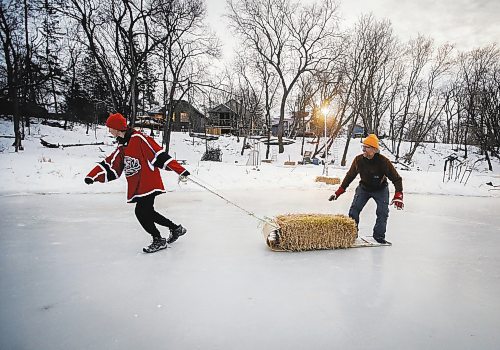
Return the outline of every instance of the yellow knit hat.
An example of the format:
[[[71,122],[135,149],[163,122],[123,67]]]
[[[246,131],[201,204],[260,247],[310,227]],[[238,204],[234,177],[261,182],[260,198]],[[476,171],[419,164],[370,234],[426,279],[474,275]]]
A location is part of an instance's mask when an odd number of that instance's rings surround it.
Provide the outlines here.
[[[376,148],[378,151],[379,147],[379,141],[378,137],[374,134],[370,134],[363,140],[363,144],[369,146]]]

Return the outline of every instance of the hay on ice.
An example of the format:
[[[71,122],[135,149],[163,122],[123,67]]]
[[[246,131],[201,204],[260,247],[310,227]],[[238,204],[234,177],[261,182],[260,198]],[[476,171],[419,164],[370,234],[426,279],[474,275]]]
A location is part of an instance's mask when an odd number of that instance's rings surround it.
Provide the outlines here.
[[[336,177],[332,178],[332,177],[319,176],[314,180],[317,182],[323,182],[330,185],[334,185],[339,184],[341,183],[340,179]]]
[[[268,245],[274,250],[297,251],[325,249],[348,248],[352,246],[356,239],[357,229],[354,220],[344,215],[314,214],[288,214],[278,216],[273,220],[280,229],[266,236]]]

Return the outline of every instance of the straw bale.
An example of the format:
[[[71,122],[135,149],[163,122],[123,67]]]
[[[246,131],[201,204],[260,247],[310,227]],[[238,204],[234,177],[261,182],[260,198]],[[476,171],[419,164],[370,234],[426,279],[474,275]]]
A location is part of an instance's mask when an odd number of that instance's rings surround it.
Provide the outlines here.
[[[290,251],[298,251],[324,249],[347,248],[352,246],[355,242],[357,229],[354,220],[344,215],[314,214],[288,214],[286,215],[280,215],[275,218],[275,222],[280,226],[279,237],[279,248]]]
[[[327,184],[332,185],[340,184],[340,182],[341,182],[339,178],[335,177],[334,178],[322,176],[318,176],[315,181],[318,182],[323,182]]]

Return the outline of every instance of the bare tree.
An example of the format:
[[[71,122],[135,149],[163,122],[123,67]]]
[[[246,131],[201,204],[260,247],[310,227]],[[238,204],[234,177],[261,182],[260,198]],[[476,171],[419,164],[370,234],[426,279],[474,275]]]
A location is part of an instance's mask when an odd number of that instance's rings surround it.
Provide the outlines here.
[[[493,155],[500,159],[500,83],[500,64],[496,63],[492,68],[489,81],[484,90],[483,99],[483,109],[485,117],[485,123],[487,134],[487,146],[492,155]]]
[[[249,136],[255,136],[255,132],[260,132],[262,124],[263,111],[264,111],[262,98],[263,100],[264,88],[253,78],[254,70],[252,64],[252,60],[240,53],[237,57],[236,66],[238,78],[238,96],[237,100],[240,101],[240,111],[238,111],[241,119],[241,129],[244,134],[244,138],[241,153],[243,155],[248,135]]]
[[[440,118],[446,106],[447,100],[446,95],[440,87],[449,76],[447,75],[450,71],[453,65],[452,54],[453,46],[446,44],[438,48],[436,55],[431,59],[431,65],[428,70],[426,82],[421,84],[416,95],[416,100],[417,104],[414,108],[414,118],[410,119],[408,135],[410,140],[410,147],[404,158],[405,162],[409,164],[417,149],[433,129],[437,127]]]
[[[416,39],[410,40],[406,49],[406,54],[409,59],[409,64],[408,75],[405,84],[405,91],[402,103],[403,106],[399,125],[395,126],[396,132],[396,148],[392,151],[395,153],[396,161],[400,158],[400,147],[403,140],[404,133],[408,126],[407,122],[413,112],[411,111],[412,102],[418,92],[417,86],[421,77],[422,72],[424,68],[430,61],[432,52],[432,40],[419,35]]]
[[[301,75],[307,72],[313,71],[320,65],[339,54],[334,49],[338,33],[337,3],[331,0],[324,1],[310,5],[300,5],[289,0],[227,0],[229,11],[228,17],[234,31],[243,39],[244,45],[261,56],[276,71],[281,83],[280,119],[278,129],[279,153],[285,152],[282,140],[284,133],[283,125],[287,98]]]
[[[346,48],[341,72],[342,88],[337,99],[338,109],[336,128],[332,134],[332,141],[344,126],[348,126],[347,139],[342,156],[341,165],[345,165],[351,136],[355,126],[362,123],[366,132],[379,134],[381,130],[382,119],[385,113],[390,110],[400,79],[400,74],[398,70],[400,60],[399,47],[396,39],[393,34],[391,24],[387,21],[377,21],[372,14],[361,16],[348,39],[349,44]]]
[[[11,112],[14,118],[14,133],[15,137],[14,146],[16,152],[23,149],[22,144],[22,137],[20,129],[19,96],[20,88],[23,82],[24,66],[23,67],[24,57],[23,46],[22,19],[19,15],[18,9],[20,5],[18,1],[13,0],[11,1],[0,1],[0,38],[2,45],[2,55],[5,62],[5,67],[3,67],[7,79],[6,84],[2,89],[7,91],[7,100],[12,107]]]
[[[391,93],[397,81],[393,79],[393,73],[397,67],[399,55],[398,50],[398,43],[392,31],[392,27],[389,21],[385,20],[377,21],[371,14],[360,18],[358,29],[358,37],[364,50],[364,56],[362,70],[362,79],[357,80],[356,89],[358,108],[366,132],[371,133],[380,134],[381,119],[389,107],[392,95]]]
[[[299,79],[292,94],[293,99],[289,104],[289,108],[292,112],[292,125],[287,136],[294,139],[299,131],[304,135],[306,124],[306,109],[313,105],[313,101],[321,86],[312,74],[304,74]],[[303,154],[303,149],[300,153]]]
[[[342,72],[337,70],[327,70],[317,72],[314,76],[314,81],[317,89],[315,90],[314,95],[310,97],[308,101],[312,111],[313,123],[313,127],[317,136],[316,146],[312,156],[314,157],[318,154],[322,153],[324,158],[330,148],[335,138],[340,130],[338,115],[335,117],[335,110],[334,106],[339,100],[343,83],[342,76]],[[319,143],[320,136],[325,136],[325,142],[321,144]]]
[[[114,59],[113,49],[114,42],[106,34],[109,18],[106,13],[105,5],[93,0],[69,0],[68,4],[60,9],[64,15],[73,20],[79,27],[83,33],[81,37],[76,37],[88,50],[92,54],[101,70],[110,94],[110,97],[114,110],[124,111],[127,99],[123,92],[123,88],[127,84],[123,83],[125,72]]]
[[[214,35],[204,25],[206,10],[203,0],[158,0],[155,6],[159,12],[155,23],[158,30],[157,36],[162,38],[159,52],[162,70],[163,91],[166,121],[164,129],[163,143],[168,151],[170,142],[170,136],[172,129],[174,111],[178,101],[191,90],[198,86],[209,85],[208,78],[208,66],[207,59],[214,59],[220,56],[220,44]]]
[[[454,118],[458,113],[456,109],[457,109],[457,102],[454,96],[456,93],[456,89],[455,84],[449,84],[444,90],[444,97],[445,101],[444,106],[445,120],[444,125],[440,125],[443,129],[443,137],[442,142],[449,144],[451,144],[454,142],[454,138],[451,136],[455,133],[453,132],[454,126],[453,122]]]
[[[497,147],[495,133],[498,133],[498,103],[491,102],[498,99],[498,61],[500,57],[500,50],[494,45],[490,45],[461,55],[459,59],[460,65],[460,77],[464,96],[463,103],[464,111],[466,114],[466,125],[472,132],[472,141],[479,144],[480,148],[489,164],[489,169],[492,170],[492,165],[488,154]],[[467,157],[467,147],[465,147],[465,157]],[[467,135],[464,142],[468,142]]]
[[[270,141],[272,130],[272,119],[271,112],[275,105],[276,101],[276,96],[279,84],[278,77],[267,61],[260,56],[256,56],[254,63],[254,67],[257,80],[262,87],[263,93],[264,94],[263,99],[265,119],[265,131],[267,132],[267,136],[266,159],[269,159],[270,147]]]
[[[163,72],[164,105],[173,110],[166,112],[171,120],[174,106],[172,102],[177,96],[179,90],[182,97],[193,85],[194,75],[203,73],[203,68],[192,61],[208,53],[216,56],[218,48],[213,38],[208,38],[207,32],[203,33],[200,24],[205,12],[203,0],[114,0],[108,3],[100,3],[93,0],[70,0],[70,4],[63,12],[78,22],[85,36],[83,41],[94,56],[102,71],[115,109],[129,115],[130,123],[134,125],[141,88],[148,89],[147,76],[152,76],[148,72],[153,70],[151,58],[154,54],[162,58],[157,64]],[[164,141],[168,148],[171,126],[171,122],[167,121],[165,128]],[[198,36],[194,35],[197,30]]]

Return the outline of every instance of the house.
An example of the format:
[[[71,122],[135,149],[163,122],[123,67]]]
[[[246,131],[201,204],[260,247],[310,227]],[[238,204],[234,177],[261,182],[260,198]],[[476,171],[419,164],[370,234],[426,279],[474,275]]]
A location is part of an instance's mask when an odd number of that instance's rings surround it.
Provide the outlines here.
[[[240,134],[242,126],[242,114],[247,116],[248,114],[241,105],[236,100],[232,99],[224,103],[219,105],[208,111],[210,127],[209,126],[210,133],[219,135],[230,134]]]
[[[293,124],[293,117],[291,116],[286,116],[284,117],[283,128],[283,136],[288,135]],[[277,136],[278,132],[278,128],[280,116],[274,116],[271,121],[271,132],[273,136]]]
[[[164,120],[163,115],[159,112],[138,110],[138,113],[136,117],[135,125],[136,127],[147,128],[162,129],[164,124]]]
[[[211,134],[219,135],[230,134],[236,134],[238,131],[238,113],[232,109],[231,105],[229,104],[221,104],[208,111],[209,126],[209,130]]]
[[[183,131],[204,132],[205,130],[207,120],[204,114],[202,113],[191,104],[187,101],[183,100],[175,100],[174,105],[172,131]],[[163,115],[164,107],[159,112],[160,115]]]
[[[294,112],[290,115],[285,115],[283,128],[284,132],[283,136],[294,137],[310,137],[314,136],[314,132],[312,130],[312,118],[309,116],[309,112],[302,111]],[[271,122],[272,124],[272,135],[277,136],[278,130],[279,120],[279,116],[273,117]]]
[[[226,134],[241,135],[245,132],[252,134],[254,134],[256,130],[260,133],[262,129],[262,118],[257,114],[252,114],[248,111],[245,108],[242,104],[233,99],[232,99],[213,108],[208,111],[209,118],[209,125],[206,130],[211,134],[221,135]]]
[[[355,125],[352,132],[351,137],[354,138],[361,138],[365,136],[365,132],[364,127],[359,125]]]
[[[301,111],[293,111],[292,114],[293,119],[296,120],[297,127],[293,136],[300,137],[313,137],[316,135],[315,134],[312,130],[312,117],[311,117],[309,112]]]

